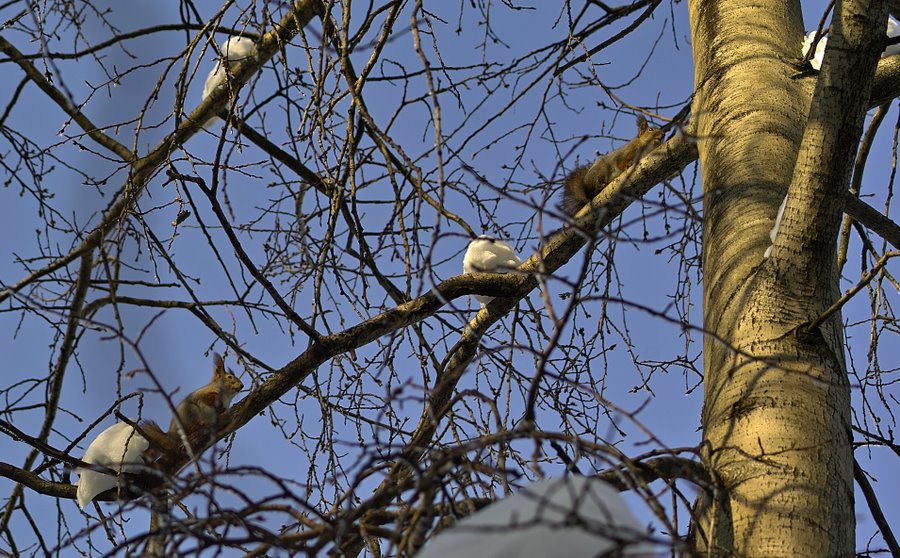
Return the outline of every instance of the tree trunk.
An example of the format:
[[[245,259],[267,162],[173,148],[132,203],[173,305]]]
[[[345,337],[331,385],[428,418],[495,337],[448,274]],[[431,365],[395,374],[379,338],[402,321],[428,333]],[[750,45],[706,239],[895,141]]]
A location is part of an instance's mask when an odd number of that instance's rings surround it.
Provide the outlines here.
[[[835,13],[855,25],[834,26],[828,53],[814,93],[806,85],[815,79],[797,78],[803,27],[798,1],[692,0],[689,4],[695,64],[696,95],[693,108],[704,191],[704,275],[705,385],[703,420],[706,459],[720,490],[711,507],[702,512],[694,542],[698,551],[745,556],[852,556],[854,547],[853,468],[849,385],[845,366],[839,312],[819,327],[805,327],[836,301],[838,290],[834,251],[842,206],[840,192],[845,189],[880,46],[873,46],[884,32],[886,8],[838,1]],[[788,204],[771,258],[763,258],[776,212],[790,185]]]

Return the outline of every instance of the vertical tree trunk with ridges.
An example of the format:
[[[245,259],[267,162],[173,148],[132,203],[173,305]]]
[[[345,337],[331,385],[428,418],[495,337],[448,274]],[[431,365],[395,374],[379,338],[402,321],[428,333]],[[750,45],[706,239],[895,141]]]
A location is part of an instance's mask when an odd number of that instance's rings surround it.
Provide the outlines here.
[[[834,270],[834,249],[841,208],[840,190],[845,189],[879,49],[869,39],[883,33],[886,12],[860,3],[838,2],[835,12],[854,24],[831,35],[846,35],[846,39],[833,36],[828,48],[842,51],[827,59],[814,94],[804,89],[797,77],[803,27],[798,1],[692,0],[690,10],[697,90],[693,108],[704,190],[704,326],[712,334],[705,341],[704,439],[709,466],[721,483],[721,499],[703,511],[696,543],[698,551],[745,556],[853,556],[854,522],[850,402],[839,314],[812,332],[803,327],[835,302],[839,284]],[[790,184],[791,193],[772,258],[763,258],[774,216]],[[840,68],[856,69],[855,84],[844,80],[851,72]]]

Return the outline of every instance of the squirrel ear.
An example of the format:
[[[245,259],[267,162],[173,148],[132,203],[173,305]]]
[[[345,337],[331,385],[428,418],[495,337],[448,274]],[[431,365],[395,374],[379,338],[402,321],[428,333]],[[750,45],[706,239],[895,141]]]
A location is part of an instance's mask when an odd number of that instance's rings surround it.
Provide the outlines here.
[[[639,133],[642,133],[648,130],[649,126],[646,119],[643,115],[639,115],[636,117],[637,125]]]
[[[225,368],[224,362],[220,354],[216,352],[213,352],[214,375],[224,375],[226,371]]]

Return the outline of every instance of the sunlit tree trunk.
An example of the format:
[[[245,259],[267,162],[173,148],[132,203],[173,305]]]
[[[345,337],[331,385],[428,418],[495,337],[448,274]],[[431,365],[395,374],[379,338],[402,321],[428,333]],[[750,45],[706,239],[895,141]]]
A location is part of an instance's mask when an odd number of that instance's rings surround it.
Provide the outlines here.
[[[843,29],[833,28],[825,63],[815,92],[804,85],[813,81],[796,77],[803,29],[799,1],[692,0],[690,10],[697,91],[693,108],[703,180],[704,204],[704,297],[705,355],[704,444],[709,465],[722,490],[699,524],[698,550],[745,556],[852,556],[854,547],[853,476],[849,384],[844,360],[839,312],[820,325],[808,327],[837,300],[838,285],[834,259],[835,241],[852,157],[859,137],[879,47],[876,43],[885,26],[886,8],[862,2],[838,2],[834,13],[846,22]],[[763,258],[776,210],[789,189],[790,194],[782,226],[771,259]]]

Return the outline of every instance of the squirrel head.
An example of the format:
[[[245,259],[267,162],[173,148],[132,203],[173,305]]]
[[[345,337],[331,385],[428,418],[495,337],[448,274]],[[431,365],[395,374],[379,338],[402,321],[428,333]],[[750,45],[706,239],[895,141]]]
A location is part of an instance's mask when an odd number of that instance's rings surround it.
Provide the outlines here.
[[[214,362],[213,381],[221,387],[220,394],[224,407],[228,407],[236,394],[242,390],[244,386],[240,379],[230,369],[226,370],[223,359],[218,353],[213,353]]]
[[[663,130],[657,127],[650,126],[646,119],[640,115],[637,117],[638,137],[645,146],[649,146],[652,150],[661,144],[665,134]]]

